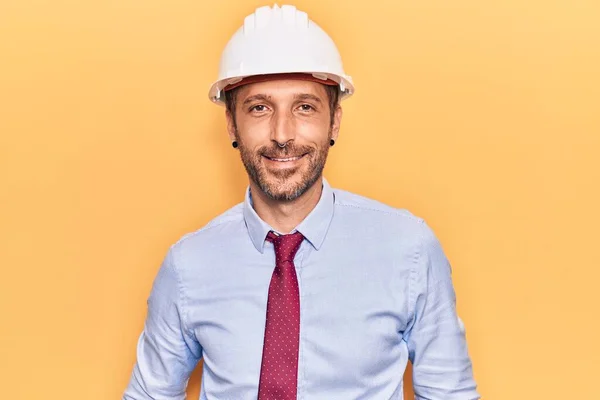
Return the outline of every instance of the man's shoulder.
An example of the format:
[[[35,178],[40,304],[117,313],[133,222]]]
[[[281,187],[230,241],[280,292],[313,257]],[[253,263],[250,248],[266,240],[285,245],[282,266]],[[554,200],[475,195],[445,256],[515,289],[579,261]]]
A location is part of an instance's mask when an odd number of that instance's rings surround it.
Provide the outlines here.
[[[335,200],[335,204],[343,210],[362,214],[371,218],[378,218],[385,222],[391,220],[409,225],[420,225],[424,222],[423,218],[416,215],[406,208],[396,207],[382,201],[363,195],[336,188],[334,189]]]
[[[243,203],[238,203],[215,217],[201,227],[194,231],[189,232],[180,237],[172,246],[177,248],[196,247],[208,241],[212,241],[227,237],[230,231],[237,231],[240,223],[243,223]]]
[[[334,190],[336,206],[340,212],[342,221],[349,221],[362,223],[366,226],[370,226],[377,225],[380,232],[391,235],[396,235],[402,239],[404,244],[410,244],[415,245],[426,251],[432,251],[437,250],[440,245],[439,241],[434,231],[424,218],[414,214],[409,209],[396,207],[381,201],[362,195],[336,188]]]

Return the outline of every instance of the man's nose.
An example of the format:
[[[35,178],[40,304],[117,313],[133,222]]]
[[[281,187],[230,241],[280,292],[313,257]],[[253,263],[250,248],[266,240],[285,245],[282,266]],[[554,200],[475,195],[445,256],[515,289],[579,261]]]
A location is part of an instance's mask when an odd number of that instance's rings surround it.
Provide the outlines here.
[[[285,144],[290,141],[295,139],[295,125],[293,117],[290,112],[277,111],[274,115],[272,119],[271,134],[271,140],[275,141],[280,144]]]

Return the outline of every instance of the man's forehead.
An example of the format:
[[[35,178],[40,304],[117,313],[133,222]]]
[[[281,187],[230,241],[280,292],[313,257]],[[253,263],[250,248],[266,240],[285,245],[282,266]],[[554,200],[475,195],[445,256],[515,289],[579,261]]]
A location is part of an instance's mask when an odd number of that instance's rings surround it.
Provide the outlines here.
[[[327,93],[323,84],[311,81],[292,79],[274,79],[262,82],[250,83],[239,88],[238,99],[242,101],[250,96],[262,95],[270,99],[298,97],[304,95],[310,95],[326,99]]]

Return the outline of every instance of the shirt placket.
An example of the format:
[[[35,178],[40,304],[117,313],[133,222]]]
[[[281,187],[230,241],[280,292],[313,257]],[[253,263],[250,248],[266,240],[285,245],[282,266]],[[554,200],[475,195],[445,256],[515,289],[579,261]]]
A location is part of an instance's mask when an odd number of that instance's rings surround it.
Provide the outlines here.
[[[305,305],[303,299],[305,291],[303,289],[304,282],[302,278],[302,275],[304,263],[310,244],[304,241],[296,254],[294,261],[297,275],[300,301],[300,327],[299,344],[298,367],[297,399],[300,400],[304,399],[305,379],[305,368],[306,364],[305,359],[304,342],[304,337],[305,333],[303,328],[305,325]]]

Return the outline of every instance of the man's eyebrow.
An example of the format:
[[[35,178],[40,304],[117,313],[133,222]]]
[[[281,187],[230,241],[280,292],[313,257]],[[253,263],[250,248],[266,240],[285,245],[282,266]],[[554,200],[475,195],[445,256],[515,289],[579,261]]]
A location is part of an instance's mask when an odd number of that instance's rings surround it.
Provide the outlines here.
[[[298,94],[297,94],[293,97],[297,100],[311,100],[320,104],[322,104],[322,102],[321,98],[315,95],[307,93],[300,93]]]
[[[268,96],[264,94],[255,94],[257,95],[253,95],[245,99],[242,104],[245,106],[250,103],[256,101],[269,101],[271,100],[271,96]]]

